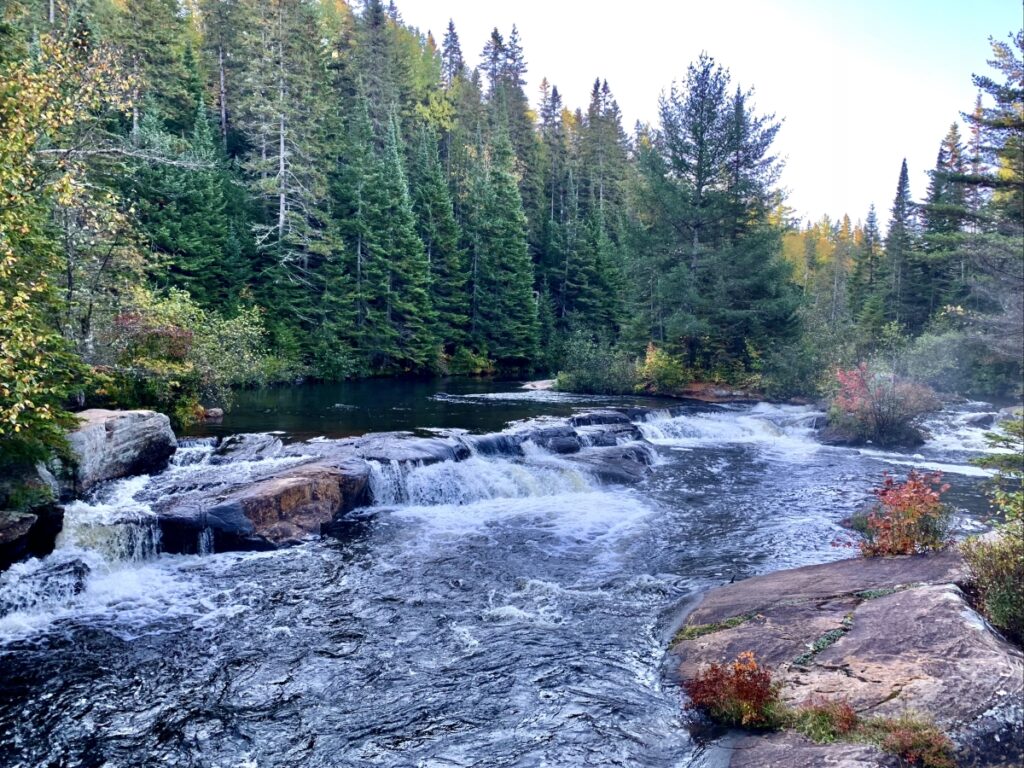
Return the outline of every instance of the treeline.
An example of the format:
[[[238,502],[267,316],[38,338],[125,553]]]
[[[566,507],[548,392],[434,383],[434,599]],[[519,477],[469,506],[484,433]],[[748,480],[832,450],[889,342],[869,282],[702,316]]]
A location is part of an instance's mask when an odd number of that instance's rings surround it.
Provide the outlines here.
[[[972,333],[997,365],[1009,366],[992,318],[1014,318],[999,270],[1014,272],[1020,225],[1019,38],[996,46],[996,66],[1007,82],[978,79],[991,101],[970,119],[978,131],[968,152],[948,138],[925,205],[913,204],[904,177],[885,241],[872,217],[863,227],[822,225],[796,232],[776,184],[781,166],[771,147],[780,124],[714,60],[703,54],[661,98],[658,123],[626,131],[609,83],[596,79],[586,108],[571,108],[547,80],[535,100],[525,92],[527,61],[517,29],[493,32],[478,54],[466,53],[452,22],[440,41],[405,24],[394,4],[368,0],[358,8],[337,0],[12,0],[0,20],[0,229],[3,347],[2,438],[56,434],[69,401],[157,406],[187,422],[198,403],[227,398],[232,386],[304,375],[327,379],[374,375],[555,371],[578,364],[624,372],[648,345],[648,368],[685,376],[768,384],[781,393],[808,389],[837,358],[863,356],[891,337],[919,336],[939,322]]]

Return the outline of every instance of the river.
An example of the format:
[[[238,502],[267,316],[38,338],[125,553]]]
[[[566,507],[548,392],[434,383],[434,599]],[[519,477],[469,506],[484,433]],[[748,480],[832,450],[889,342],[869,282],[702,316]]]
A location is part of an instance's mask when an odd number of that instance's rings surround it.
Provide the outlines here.
[[[688,732],[678,689],[664,680],[665,649],[685,605],[708,587],[757,573],[851,556],[850,549],[835,546],[841,519],[864,506],[883,471],[904,472],[911,466],[945,470],[960,530],[977,530],[985,512],[984,473],[967,463],[984,448],[982,430],[966,425],[967,412],[987,409],[977,402],[942,413],[931,421],[932,440],[913,454],[823,447],[813,440],[811,408],[762,404],[693,408],[680,416],[653,413],[639,428],[658,450],[654,472],[637,487],[604,486],[575,464],[537,449],[520,458],[482,455],[391,474],[381,467],[372,479],[377,504],[357,514],[341,536],[272,552],[173,556],[161,554],[146,509],[172,476],[178,488],[194,478],[260,470],[259,466],[212,465],[210,440],[191,440],[162,476],[116,481],[68,510],[68,526],[51,557],[16,565],[0,577],[0,766],[33,768],[40,766],[259,768],[274,766],[699,766],[709,754]],[[377,382],[359,388],[252,392],[215,432],[283,430],[287,437],[336,436],[374,429],[460,427],[481,433],[500,429],[508,420],[566,413],[610,400],[517,390],[512,383],[418,384],[398,393],[394,384]],[[104,526],[130,514],[139,524]]]

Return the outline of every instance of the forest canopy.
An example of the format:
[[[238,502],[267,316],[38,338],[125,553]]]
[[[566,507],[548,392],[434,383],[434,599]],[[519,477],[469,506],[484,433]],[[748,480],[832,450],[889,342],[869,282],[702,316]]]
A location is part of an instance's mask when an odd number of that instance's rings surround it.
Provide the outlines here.
[[[160,408],[185,424],[205,405],[229,402],[232,387],[309,377],[331,380],[362,376],[566,372],[564,384],[618,391],[697,379],[748,385],[777,396],[817,395],[833,369],[872,359],[948,391],[995,393],[1020,388],[1024,234],[1024,32],[993,42],[992,72],[973,77],[979,96],[941,137],[929,188],[915,200],[906,165],[896,170],[892,207],[802,224],[786,207],[773,143],[782,123],[723,64],[704,52],[665,87],[656,122],[627,131],[609,81],[595,78],[587,105],[566,105],[556,85],[544,80],[539,94],[526,94],[527,55],[515,25],[465,49],[453,21],[439,40],[406,24],[394,3],[327,0],[12,0],[0,20],[0,435],[4,454],[42,455],[59,444],[71,409],[89,403]]]

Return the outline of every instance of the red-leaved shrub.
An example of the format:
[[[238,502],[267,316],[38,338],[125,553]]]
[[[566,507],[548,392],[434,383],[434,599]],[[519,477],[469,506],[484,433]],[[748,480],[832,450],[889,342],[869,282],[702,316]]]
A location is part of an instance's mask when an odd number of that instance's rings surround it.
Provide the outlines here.
[[[758,664],[753,653],[744,651],[732,662],[724,665],[714,664],[699,673],[692,679],[685,682],[684,688],[690,699],[690,707],[704,712],[717,722],[727,725],[763,728],[777,726],[780,714],[779,685],[773,682],[771,670]]]
[[[925,474],[912,470],[905,482],[900,483],[886,473],[882,486],[873,490],[879,503],[867,516],[860,548],[864,556],[908,555],[943,549],[949,545],[948,532],[949,509],[941,502],[941,494],[950,488],[948,484],[941,484],[941,473]]]
[[[955,768],[954,746],[950,739],[931,723],[917,719],[908,715],[886,724],[887,732],[880,745],[883,750],[897,756],[908,765],[924,768]]]
[[[940,405],[935,393],[927,386],[882,372],[872,371],[865,362],[849,370],[837,369],[835,373],[838,389],[830,404],[829,419],[831,426],[851,440],[875,442],[884,445],[910,444],[921,440],[912,424],[914,420]]]

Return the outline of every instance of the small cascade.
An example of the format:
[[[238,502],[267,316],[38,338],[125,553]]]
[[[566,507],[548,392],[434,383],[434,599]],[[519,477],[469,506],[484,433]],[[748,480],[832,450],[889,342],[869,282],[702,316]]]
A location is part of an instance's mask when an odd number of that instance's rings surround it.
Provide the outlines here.
[[[529,443],[523,443],[526,460],[474,456],[462,461],[446,461],[429,464],[408,464],[371,462],[370,489],[375,506],[409,505],[418,506],[463,505],[489,499],[539,497],[590,490],[594,486],[582,469],[556,457]]]
[[[667,411],[653,411],[637,425],[644,438],[654,444],[677,448],[692,448],[709,445],[738,444],[764,445],[776,451],[802,453],[817,450],[819,445],[813,440],[814,427],[820,419],[820,413],[804,407],[760,404],[743,414],[724,409],[715,411],[674,415]]]
[[[135,562],[151,559],[159,553],[160,533],[156,515],[146,503],[137,501],[136,497],[150,481],[149,476],[143,475],[116,482],[100,490],[98,496],[92,501],[75,501],[65,507],[63,529],[56,543],[57,549],[72,548],[99,553],[106,560],[112,562],[128,561]]]

